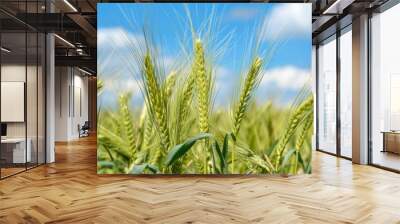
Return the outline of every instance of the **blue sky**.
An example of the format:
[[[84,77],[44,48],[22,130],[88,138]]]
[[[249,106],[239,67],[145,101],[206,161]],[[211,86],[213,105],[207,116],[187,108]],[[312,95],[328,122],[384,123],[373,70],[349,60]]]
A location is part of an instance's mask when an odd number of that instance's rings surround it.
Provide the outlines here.
[[[311,70],[311,4],[238,3],[218,4],[203,3],[199,4],[163,3],[128,3],[122,4],[112,3],[98,4],[98,76],[106,82],[106,87],[100,100],[103,105],[112,105],[119,90],[124,89],[132,89],[134,94],[134,103],[139,104],[141,100],[141,95],[135,79],[135,72],[132,51],[133,43],[143,39],[143,26],[149,32],[162,58],[166,74],[176,66],[182,60],[182,45],[187,49],[191,49],[191,32],[188,18],[191,18],[193,26],[200,39],[209,39],[202,28],[206,21],[213,20],[211,42],[222,47],[209,48],[213,51],[224,49],[222,54],[215,60],[217,93],[216,100],[217,105],[222,105],[231,100],[232,92],[237,83],[241,71],[246,69],[250,54],[264,55],[274,43],[280,43],[264,71],[264,78],[257,93],[257,98],[262,101],[273,98],[283,104],[290,103],[303,85],[309,81]],[[252,40],[257,38],[258,33],[260,38],[260,44],[257,52],[250,51]],[[182,38],[189,41],[182,43]]]

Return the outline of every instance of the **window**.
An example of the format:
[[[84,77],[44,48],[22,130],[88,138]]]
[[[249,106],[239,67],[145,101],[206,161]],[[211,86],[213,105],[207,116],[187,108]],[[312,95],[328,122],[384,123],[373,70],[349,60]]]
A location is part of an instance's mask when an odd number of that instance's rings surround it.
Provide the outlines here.
[[[324,151],[332,153],[336,153],[336,75],[336,36],[333,36],[323,43],[319,45],[318,52],[318,109],[318,149]]]
[[[371,20],[371,35],[372,44],[371,53],[371,64],[372,68],[371,75],[371,96],[370,100],[371,108],[370,114],[371,126],[371,141],[372,139],[371,159],[373,164],[397,170],[400,170],[400,105],[399,101],[400,93],[400,65],[398,55],[400,51],[400,34],[398,31],[398,23],[400,20],[400,5],[397,5],[379,14],[375,14]]]
[[[340,42],[340,154],[345,157],[352,158],[352,37],[351,26],[350,26],[341,31]]]
[[[45,34],[29,26],[7,14],[0,12],[0,17],[8,23],[0,23],[0,45],[1,49],[0,66],[0,79],[1,101],[0,110],[2,115],[1,120],[2,137],[0,147],[0,178],[4,178],[11,175],[18,173],[45,163],[45,60],[46,56],[45,47],[46,41]],[[22,15],[25,13],[39,13],[43,12],[41,7],[46,2],[42,1],[22,2],[18,3],[17,14]],[[14,2],[1,2],[0,6],[5,6]]]

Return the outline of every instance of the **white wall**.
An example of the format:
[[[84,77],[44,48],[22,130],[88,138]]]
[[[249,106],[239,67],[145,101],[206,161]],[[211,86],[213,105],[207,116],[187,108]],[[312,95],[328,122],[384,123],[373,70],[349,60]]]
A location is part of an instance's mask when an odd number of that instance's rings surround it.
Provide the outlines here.
[[[69,107],[68,102],[69,98],[68,94],[68,90],[70,82],[70,78],[68,75],[68,71],[69,71],[67,67],[56,67],[55,70],[55,141],[68,141],[68,120],[69,114],[68,109]]]
[[[81,75],[80,71],[77,76],[77,70],[74,70],[74,80],[73,84],[74,88],[71,88],[74,90],[72,98],[74,102],[71,101],[71,106],[74,106],[71,109],[71,115],[70,126],[71,127],[69,135],[74,139],[79,137],[78,125],[83,125],[85,121],[88,121],[88,78]]]
[[[56,76],[55,107],[55,120],[56,126],[55,141],[67,141],[79,138],[78,125],[83,125],[88,119],[88,78],[81,72],[75,68],[69,67],[56,67]]]

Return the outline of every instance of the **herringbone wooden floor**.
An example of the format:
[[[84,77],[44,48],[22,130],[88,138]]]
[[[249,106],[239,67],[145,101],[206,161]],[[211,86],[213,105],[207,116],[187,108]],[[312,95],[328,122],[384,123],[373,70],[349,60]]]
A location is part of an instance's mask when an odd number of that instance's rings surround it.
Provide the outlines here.
[[[123,176],[97,176],[96,171],[96,143],[94,137],[86,139],[68,144],[57,145],[57,163],[40,167],[10,178],[0,181],[0,223],[210,223],[385,223],[400,223],[400,175],[381,170],[373,167],[353,165],[348,161],[320,153],[314,153],[313,174],[289,177],[270,176],[200,177],[145,177]]]

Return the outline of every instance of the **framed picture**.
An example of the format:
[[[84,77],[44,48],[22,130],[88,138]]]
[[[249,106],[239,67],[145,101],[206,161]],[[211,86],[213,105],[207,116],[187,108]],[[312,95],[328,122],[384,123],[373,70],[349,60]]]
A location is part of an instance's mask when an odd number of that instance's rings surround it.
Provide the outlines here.
[[[98,5],[98,174],[295,174],[311,172],[311,138],[313,134],[313,96],[311,89],[311,4],[233,3],[106,3]]]

